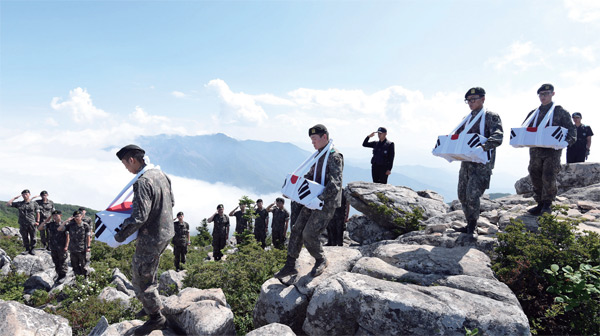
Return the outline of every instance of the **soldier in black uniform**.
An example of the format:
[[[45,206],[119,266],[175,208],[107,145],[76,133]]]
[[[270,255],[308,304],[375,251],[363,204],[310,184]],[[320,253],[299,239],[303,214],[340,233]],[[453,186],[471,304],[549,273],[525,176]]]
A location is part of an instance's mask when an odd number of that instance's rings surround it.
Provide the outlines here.
[[[37,203],[30,200],[30,191],[26,189],[22,191],[21,195],[14,197],[6,203],[8,207],[16,207],[19,211],[19,217],[18,221],[20,228],[20,232],[23,242],[24,247],[29,254],[34,255],[33,249],[35,248],[36,240],[36,229],[39,224],[36,220],[37,218],[37,213],[39,208]],[[14,202],[18,197],[23,197],[23,201]]]
[[[591,138],[594,134],[590,126],[585,125],[581,123],[582,116],[580,112],[576,112],[571,115],[576,129],[577,135],[577,139],[575,143],[567,148],[567,163],[572,163],[585,162],[589,154],[590,149],[591,145]]]
[[[288,224],[290,216],[289,212],[284,208],[284,198],[278,197],[275,203],[269,205],[266,210],[273,213],[272,228],[272,239],[274,247],[278,249],[283,249],[286,238],[286,234],[288,229]],[[274,207],[272,206],[277,205]]]
[[[180,263],[185,264],[186,260],[187,248],[190,243],[189,224],[184,221],[184,212],[177,212],[177,221],[174,222],[174,228],[175,234],[172,240],[174,247],[174,263],[176,271],[182,270],[184,269],[180,267]]]
[[[48,232],[48,245],[51,252],[52,259],[55,266],[55,270],[58,276],[57,281],[60,282],[66,275],[68,268],[66,261],[67,259],[67,253],[65,249],[66,243],[66,237],[65,226],[68,221],[62,221],[61,218],[62,212],[59,210],[53,210],[51,217],[46,218],[44,222],[38,226],[38,230]]]
[[[224,215],[224,208],[222,204],[217,205],[217,212],[207,219],[208,224],[214,221],[212,236],[213,238],[212,246],[213,244],[213,256],[216,262],[221,259],[223,255],[221,251],[225,246],[227,239],[229,236],[229,217]]]
[[[268,228],[268,223],[269,219],[267,210],[263,206],[263,199],[258,199],[256,203],[258,207],[255,209],[255,213],[257,216],[255,220],[254,234],[256,241],[260,243],[263,250],[266,246],[266,239]]]
[[[246,205],[241,203],[237,207],[232,210],[229,214],[230,217],[236,217],[236,227],[235,225],[236,240],[237,244],[241,244],[243,239],[241,235],[248,227],[248,221],[246,217],[243,216],[246,214]],[[241,210],[236,210],[239,208]]]
[[[68,219],[68,223],[62,230],[59,228],[60,231],[66,231],[66,242],[64,247],[64,251],[70,250],[71,264],[74,274],[87,276],[86,264],[87,262],[87,253],[89,249],[91,237],[91,228],[87,223],[83,221],[83,214],[79,211],[75,211],[72,217]]]
[[[383,127],[379,127],[377,132],[371,132],[364,140],[362,146],[364,147],[373,148],[373,158],[371,159],[372,169],[372,178],[374,183],[378,183],[387,184],[388,177],[391,173],[393,166],[394,158],[395,154],[394,143],[390,141],[386,138],[387,134],[387,129]],[[373,137],[377,133],[379,140],[369,142],[369,138]]]
[[[55,210],[53,201],[48,199],[48,192],[44,190],[40,194],[41,200],[35,200],[38,205],[38,214],[37,223],[43,223],[47,219],[51,217],[53,211]],[[47,249],[50,250],[48,243],[49,243],[48,235],[47,230],[40,230],[38,226],[38,230],[40,231],[41,244]]]

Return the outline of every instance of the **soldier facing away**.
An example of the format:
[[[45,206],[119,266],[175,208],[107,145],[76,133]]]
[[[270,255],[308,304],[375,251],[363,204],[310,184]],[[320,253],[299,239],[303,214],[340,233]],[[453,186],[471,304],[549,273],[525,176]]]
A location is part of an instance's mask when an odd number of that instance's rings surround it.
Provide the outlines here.
[[[275,203],[271,204],[266,208],[267,212],[272,212],[273,216],[272,223],[272,239],[274,247],[278,249],[283,249],[285,244],[287,229],[288,231],[288,224],[290,216],[289,212],[284,208],[284,198],[278,197]]]
[[[142,173],[133,185],[132,215],[121,224],[120,230],[114,237],[117,242],[122,242],[133,233],[138,232],[136,248],[132,261],[132,283],[137,297],[141,302],[144,308],[136,316],[149,315],[149,320],[134,330],[134,335],[145,335],[157,329],[162,329],[166,323],[166,318],[160,313],[163,306],[158,293],[157,273],[160,257],[174,235],[174,230],[172,220],[174,199],[171,187],[171,182],[167,175],[157,168],[151,168]],[[146,163],[144,159],[145,151],[136,145],[127,145],[118,151],[116,155],[130,173],[137,174],[146,168]]]
[[[7,206],[17,208],[19,213],[18,221],[20,229],[19,229],[23,242],[23,244],[26,250],[24,253],[29,252],[29,254],[34,255],[33,249],[35,248],[36,240],[36,229],[39,224],[37,221],[37,213],[39,209],[38,204],[30,200],[30,191],[26,189],[22,191],[21,195],[16,196],[7,202]],[[22,197],[23,201],[14,202],[20,197]]]
[[[529,149],[530,159],[528,169],[530,178],[533,186],[534,198],[538,204],[527,211],[533,215],[538,215],[551,212],[551,205],[555,198],[557,193],[556,178],[560,168],[560,161],[562,153],[562,149],[556,150],[552,148],[533,147]],[[566,141],[571,146],[576,140],[576,130],[567,111],[559,105],[555,105],[552,101],[552,98],[555,94],[553,85],[549,84],[543,84],[537,91],[541,104],[538,108],[539,112],[538,117],[525,127],[545,127],[548,125],[539,125],[545,116],[553,110],[552,125],[564,127],[568,130]],[[530,111],[526,119],[533,113],[538,109]]]
[[[172,242],[174,246],[174,263],[176,271],[184,269],[180,267],[180,263],[185,264],[188,245],[190,245],[190,239],[189,224],[184,221],[184,212],[177,212],[177,219],[174,223],[174,230],[175,234],[173,238]]]
[[[227,240],[229,236],[229,229],[230,225],[228,216],[224,215],[224,208],[222,204],[217,205],[217,211],[210,217],[207,220],[208,223],[214,222],[212,235],[213,241],[212,240],[213,250],[213,257],[215,261],[221,260],[223,255],[221,250],[225,247]]]
[[[479,145],[485,151],[491,150],[491,156],[489,161],[485,164],[465,161],[461,162],[457,192],[467,222],[467,226],[458,230],[459,232],[466,233],[470,238],[474,238],[476,231],[477,221],[480,214],[480,198],[489,187],[492,170],[495,164],[496,148],[502,144],[503,138],[503,130],[501,120],[499,115],[486,109],[482,117],[485,118],[483,134],[481,134],[480,124],[481,120],[476,120],[471,129],[465,132],[469,134],[477,133],[487,138],[486,142]],[[470,118],[475,118],[480,111],[484,108],[485,97],[486,91],[480,87],[473,87],[465,95],[465,101],[469,106],[471,113]],[[457,134],[463,131],[467,124],[467,122],[457,130]]]
[[[47,231],[48,235],[48,245],[55,268],[55,270],[58,276],[57,279],[58,282],[65,278],[68,268],[66,261],[67,259],[67,253],[64,247],[66,246],[66,237],[65,226],[68,221],[62,221],[62,212],[59,210],[53,210],[51,217],[46,218],[44,222],[38,226],[38,230],[43,231]]]
[[[52,212],[55,210],[53,201],[48,199],[48,192],[44,190],[40,194],[41,200],[35,200],[38,205],[38,213],[37,222],[41,224],[47,219],[48,219],[52,216]],[[38,226],[40,234],[41,243],[46,249],[50,250],[49,245],[49,239],[48,235],[47,230],[40,230]]]
[[[303,244],[315,259],[315,264],[310,274],[315,277],[323,273],[327,266],[327,263],[319,237],[326,228],[336,209],[341,206],[343,159],[342,154],[336,149],[331,147],[328,161],[324,163],[326,155],[322,155],[320,159],[313,165],[304,177],[310,180],[314,179],[318,184],[321,180],[322,166],[326,165],[324,190],[318,197],[324,204],[321,210],[312,210],[303,206],[295,223],[292,228],[288,246],[288,255],[284,267],[274,277],[281,279],[298,273],[294,264],[300,253]],[[317,124],[309,129],[308,134],[315,149],[321,152],[329,143],[329,134],[325,125]],[[316,171],[316,178],[313,177]]]
[[[87,223],[83,221],[83,214],[79,211],[75,211],[72,217],[67,219],[68,223],[62,230],[66,230],[66,242],[64,248],[65,253],[68,249],[69,250],[73,272],[77,275],[82,275],[87,276],[87,268],[86,270],[87,256],[91,240],[91,228]]]

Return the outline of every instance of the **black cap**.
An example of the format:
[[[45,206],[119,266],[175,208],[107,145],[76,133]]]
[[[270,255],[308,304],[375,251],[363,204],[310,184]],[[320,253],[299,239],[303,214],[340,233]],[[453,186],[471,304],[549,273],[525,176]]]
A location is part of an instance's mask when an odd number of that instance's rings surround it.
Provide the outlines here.
[[[40,196],[48,195],[48,192],[44,190],[44,192],[43,190],[40,194]]]
[[[469,96],[474,95],[485,96],[486,92],[485,91],[482,87],[474,87],[470,89],[469,89],[465,95],[465,99]]]
[[[62,211],[58,210],[54,210],[52,213],[53,215],[56,214],[62,215]]]
[[[219,209],[223,209],[224,208],[223,204],[219,204],[218,206],[217,204],[217,211]]]
[[[78,211],[82,212],[80,211],[85,211],[87,210],[83,207],[79,207]]]
[[[258,203],[259,202],[263,202],[263,200],[261,199],[257,199],[256,203],[257,202]]]
[[[145,154],[145,151],[137,145],[131,144],[120,149],[116,154],[119,160],[122,160],[124,156],[128,153],[132,151],[139,151]]]
[[[379,127],[377,131],[377,133],[387,133],[387,129],[383,127]]]
[[[283,198],[279,197],[277,197],[276,200],[276,202],[280,202],[285,203],[285,200]]]
[[[74,211],[72,216],[74,217],[78,215],[82,214],[82,212],[78,210],[76,211]]]
[[[547,84],[543,84],[537,91],[537,95],[538,94],[543,91],[549,91],[554,92],[554,86],[552,84],[546,83]]]
[[[24,189],[21,193],[22,194],[29,193],[31,192],[27,189]]]
[[[317,124],[309,129],[309,133],[308,134],[309,136],[314,135],[319,135],[328,134],[328,130],[327,129],[324,125],[320,124]]]
[[[180,211],[180,212],[177,213],[177,216],[183,216],[184,214],[184,213]]]
[[[572,118],[577,117],[582,118],[582,116],[580,112],[576,112],[572,114]]]

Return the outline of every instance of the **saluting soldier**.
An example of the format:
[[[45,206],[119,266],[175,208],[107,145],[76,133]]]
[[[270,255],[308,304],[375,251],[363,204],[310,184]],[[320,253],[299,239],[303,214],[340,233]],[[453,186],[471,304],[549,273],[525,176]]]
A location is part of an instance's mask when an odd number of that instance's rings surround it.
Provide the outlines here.
[[[214,222],[212,235],[213,241],[212,240],[213,250],[213,257],[215,261],[221,260],[223,255],[221,250],[225,247],[227,239],[229,236],[229,229],[230,225],[228,216],[224,215],[224,208],[222,204],[217,205],[217,211],[210,217],[207,220],[208,223]]]
[[[39,208],[38,204],[30,199],[30,190],[26,189],[22,191],[21,195],[16,196],[7,202],[7,206],[17,208],[19,213],[18,224],[19,222],[20,232],[26,251],[23,253],[29,252],[29,254],[34,255],[33,249],[34,250],[36,242],[36,229],[39,224],[37,221],[37,216]],[[22,197],[24,201],[14,201],[20,197]]]
[[[288,211],[284,207],[284,198],[278,197],[275,203],[271,204],[266,208],[267,212],[272,212],[273,216],[272,223],[272,239],[274,247],[278,249],[282,249],[284,248],[290,215]]]
[[[266,239],[268,228],[268,223],[269,219],[267,210],[263,206],[263,199],[258,199],[256,203],[257,207],[255,210],[255,214],[257,215],[255,219],[254,234],[256,241],[260,243],[263,250],[266,246]]]
[[[73,216],[68,219],[68,223],[65,228],[66,234],[66,242],[64,247],[64,251],[69,250],[70,254],[71,264],[73,271],[76,275],[83,275],[87,277],[87,271],[86,267],[87,259],[87,253],[89,249],[91,238],[91,228],[87,223],[83,221],[83,214],[78,210],[73,213]]]
[[[67,253],[64,248],[66,245],[66,236],[65,227],[68,221],[62,221],[62,212],[59,210],[53,210],[51,217],[45,219],[43,223],[39,225],[38,230],[43,231],[47,231],[48,235],[48,245],[55,268],[55,270],[58,276],[56,281],[60,281],[65,277],[68,270],[67,259]]]
[[[40,194],[41,200],[35,200],[38,205],[38,214],[37,223],[43,223],[47,219],[51,217],[53,211],[55,210],[53,201],[48,199],[48,192],[44,190]],[[38,229],[40,232],[41,243],[46,249],[50,250],[49,246],[49,242],[47,230],[42,230]]]
[[[371,160],[372,168],[372,178],[374,183],[378,183],[387,184],[388,178],[392,171],[395,154],[395,144],[387,139],[387,129],[383,127],[379,127],[377,131],[369,134],[364,140],[362,146],[364,147],[373,148],[373,156]],[[373,137],[376,132],[378,136],[378,141],[369,141],[369,138]]]
[[[181,263],[185,264],[188,245],[190,245],[190,239],[189,224],[184,221],[184,212],[177,212],[177,219],[174,223],[174,228],[175,234],[173,238],[172,242],[174,246],[174,262],[176,271],[184,269],[180,266],[180,262]]]
[[[489,188],[490,180],[495,162],[496,148],[502,144],[503,138],[503,130],[501,120],[498,114],[486,109],[483,115],[484,120],[484,134],[480,134],[480,120],[476,120],[471,129],[466,132],[472,134],[477,133],[487,138],[486,142],[479,145],[485,151],[491,150],[491,158],[486,164],[463,161],[459,172],[458,190],[458,197],[462,207],[467,222],[467,226],[458,230],[469,235],[472,239],[476,231],[477,221],[480,214],[480,198],[483,194],[485,190]],[[470,88],[465,95],[465,103],[468,104],[471,111],[471,118],[475,118],[484,107],[486,91],[480,87]],[[461,133],[468,123],[466,123],[457,130],[456,134]]]
[[[298,273],[294,263],[299,256],[303,244],[315,259],[315,264],[310,274],[315,277],[323,273],[328,264],[323,251],[319,236],[326,228],[336,209],[341,206],[343,159],[343,155],[336,149],[330,146],[330,152],[327,162],[325,162],[326,155],[322,155],[320,159],[313,165],[304,177],[311,181],[316,170],[315,182],[320,183],[323,164],[326,167],[324,190],[318,197],[324,204],[321,210],[312,210],[303,206],[295,223],[292,228],[288,246],[288,255],[284,267],[274,277],[281,279]],[[309,129],[308,134],[315,149],[321,152],[329,143],[329,134],[327,128],[321,124],[317,124]]]
[[[532,147],[529,149],[530,159],[528,169],[534,192],[534,199],[538,204],[527,211],[533,215],[540,215],[544,213],[551,213],[551,205],[555,198],[557,193],[556,178],[560,168],[560,161],[562,153],[562,149],[556,150],[552,148]],[[539,115],[526,127],[545,127],[548,125],[539,125],[545,116],[553,109],[552,125],[564,127],[568,130],[566,140],[568,145],[572,145],[576,140],[576,129],[571,120],[570,114],[560,105],[556,105],[552,102],[552,98],[555,94],[553,84],[543,84],[537,91],[541,104],[538,108],[530,111],[526,119],[539,108]]]
[[[235,217],[236,219],[235,234],[236,232],[236,243],[239,244],[243,241],[242,235],[243,231],[248,228],[248,219],[244,216],[246,213],[246,204],[241,203],[229,213],[229,217]],[[236,210],[239,208],[241,210]]]

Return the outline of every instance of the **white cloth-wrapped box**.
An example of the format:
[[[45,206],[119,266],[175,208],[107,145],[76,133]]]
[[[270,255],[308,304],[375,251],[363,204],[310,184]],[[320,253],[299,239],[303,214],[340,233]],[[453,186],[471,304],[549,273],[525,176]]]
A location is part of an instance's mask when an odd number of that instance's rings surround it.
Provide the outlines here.
[[[128,237],[124,242],[119,243],[114,239],[114,235],[119,231],[119,227],[125,219],[129,218],[132,212],[132,202],[125,202],[115,206],[111,207],[103,211],[96,213],[95,228],[95,236],[96,240],[107,243],[110,247],[117,247],[121,245],[129,243],[137,238],[137,232]]]
[[[516,148],[527,147],[534,147],[551,148],[558,150],[568,146],[568,142],[566,141],[568,130],[564,127],[552,125],[553,117],[555,106],[553,102],[553,104],[542,120],[539,124],[537,122],[539,114],[539,108],[526,119],[520,128],[511,128],[510,145]],[[526,127],[529,125],[540,125],[537,127]]]
[[[433,150],[433,155],[441,157],[450,162],[455,161],[466,161],[486,164],[491,158],[491,151],[484,151],[482,147],[478,145],[485,143],[487,139],[479,134],[473,133],[467,134],[463,133],[450,136],[439,136],[435,147]]]

